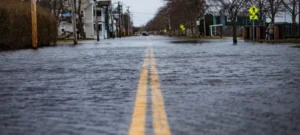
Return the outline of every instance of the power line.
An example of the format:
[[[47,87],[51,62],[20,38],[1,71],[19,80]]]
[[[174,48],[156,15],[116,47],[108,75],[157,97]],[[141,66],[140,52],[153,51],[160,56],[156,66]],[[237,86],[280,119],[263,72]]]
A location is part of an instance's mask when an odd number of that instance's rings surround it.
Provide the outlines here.
[[[142,14],[150,14],[155,15],[157,13],[149,13],[137,12],[131,11],[131,13]]]

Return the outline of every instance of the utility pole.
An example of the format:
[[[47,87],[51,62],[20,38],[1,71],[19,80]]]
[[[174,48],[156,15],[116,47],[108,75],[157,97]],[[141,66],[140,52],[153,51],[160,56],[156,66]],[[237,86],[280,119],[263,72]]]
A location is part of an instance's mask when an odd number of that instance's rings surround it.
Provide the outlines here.
[[[298,16],[298,37],[300,37],[300,0],[298,0],[298,13],[299,11]]]
[[[206,21],[205,14],[203,20],[204,33],[204,38],[206,35]]]
[[[121,9],[122,7],[119,0],[118,5],[119,19],[119,33],[118,31],[120,39],[122,37],[121,30],[121,20],[122,22]]]
[[[111,22],[112,34],[113,40],[115,37],[114,26],[114,22],[113,15],[112,6],[110,6],[110,12]]]
[[[74,41],[74,45],[78,44],[77,43],[77,38],[76,23],[76,14],[75,10],[76,6],[75,8],[75,3],[76,1],[75,0],[71,0],[72,4],[72,21],[73,29]]]
[[[125,37],[125,20],[124,19],[125,17],[123,13],[123,10],[122,11],[122,16],[121,14],[122,22],[122,29],[123,27],[122,32],[122,36]],[[122,9],[123,9],[123,5],[122,4]]]
[[[97,37],[97,41],[100,41],[99,34],[99,26],[98,21],[97,8],[97,2],[98,1],[94,0],[94,6],[95,20],[96,31]]]
[[[171,23],[170,14],[168,17],[169,30],[169,36],[171,36]]]
[[[37,43],[38,42],[37,35],[37,19],[36,4],[36,0],[31,0],[31,8],[32,24],[32,46],[35,50],[36,49],[38,48]]]
[[[127,29],[127,33],[128,35],[126,36],[130,36],[130,29],[129,31],[130,27],[130,9],[129,11],[130,6],[126,7],[128,8],[127,11],[128,13],[127,22],[128,20],[127,24],[128,22],[127,26],[128,24]]]
[[[222,24],[220,31],[221,31],[220,37],[222,38],[223,36],[223,32],[225,31],[225,27],[223,26],[225,26],[225,22],[224,9],[222,8],[221,7],[220,14],[221,25]]]
[[[108,10],[109,6],[105,6],[105,21],[106,31],[107,37],[106,35],[107,40],[110,36],[110,32],[109,23],[109,17]]]

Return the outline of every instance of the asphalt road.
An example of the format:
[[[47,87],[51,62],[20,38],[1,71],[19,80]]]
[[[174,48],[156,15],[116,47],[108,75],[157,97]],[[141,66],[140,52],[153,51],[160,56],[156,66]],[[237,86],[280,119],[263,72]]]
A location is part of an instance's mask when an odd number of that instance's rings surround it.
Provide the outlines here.
[[[266,135],[300,135],[300,48],[291,48],[292,44],[256,44],[240,41],[238,45],[232,45],[231,39],[191,41],[187,42],[183,39],[156,36],[140,37],[142,36],[111,40],[91,41],[85,41],[76,46],[70,45],[62,45],[55,47],[42,48],[38,50],[24,50],[4,52],[0,52],[0,135],[138,135]]]

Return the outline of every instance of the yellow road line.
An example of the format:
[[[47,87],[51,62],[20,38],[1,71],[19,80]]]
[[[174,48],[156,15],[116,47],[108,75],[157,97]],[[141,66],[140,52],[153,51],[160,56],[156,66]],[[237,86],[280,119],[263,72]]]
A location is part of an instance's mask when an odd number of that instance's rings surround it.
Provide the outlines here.
[[[140,78],[137,91],[135,105],[131,123],[129,131],[129,135],[144,135],[145,133],[146,117],[147,99],[147,92],[148,74],[148,63],[149,51],[147,51],[145,55],[144,60],[143,66],[141,70]]]
[[[154,132],[155,135],[169,135],[171,134],[170,131],[165,110],[164,101],[160,87],[158,74],[157,71],[156,66],[155,57],[153,53],[153,49],[151,49],[151,83],[152,109],[153,124]]]

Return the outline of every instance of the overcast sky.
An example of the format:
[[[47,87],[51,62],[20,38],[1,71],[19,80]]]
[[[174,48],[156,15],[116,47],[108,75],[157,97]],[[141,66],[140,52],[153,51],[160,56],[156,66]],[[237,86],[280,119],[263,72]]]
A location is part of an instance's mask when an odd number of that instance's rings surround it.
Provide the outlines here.
[[[159,8],[159,7],[163,6],[164,3],[163,0],[112,0],[112,3],[116,3],[119,1],[123,3],[125,6],[127,11],[127,6],[130,6],[130,8],[131,14],[132,12],[134,26],[139,26],[144,25],[151,19],[152,19]]]

